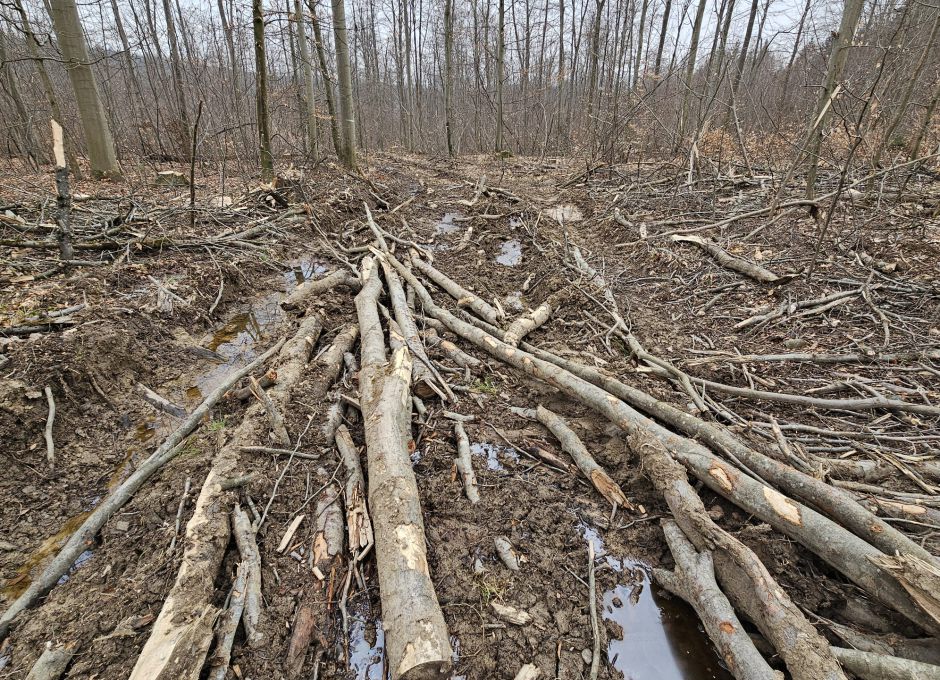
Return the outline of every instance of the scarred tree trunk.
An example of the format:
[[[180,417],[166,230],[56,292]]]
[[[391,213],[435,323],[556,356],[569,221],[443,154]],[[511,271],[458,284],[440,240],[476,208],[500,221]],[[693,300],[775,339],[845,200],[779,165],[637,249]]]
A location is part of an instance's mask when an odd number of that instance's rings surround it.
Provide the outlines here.
[[[254,47],[256,70],[256,104],[262,179],[267,182],[273,180],[274,174],[270,140],[270,129],[267,99],[267,74],[264,27],[262,0],[252,0]]]
[[[75,96],[90,158],[92,173],[96,178],[105,177],[118,179],[122,176],[118,165],[111,131],[90,64],[90,59],[75,0],[50,0],[50,9],[57,40]]]

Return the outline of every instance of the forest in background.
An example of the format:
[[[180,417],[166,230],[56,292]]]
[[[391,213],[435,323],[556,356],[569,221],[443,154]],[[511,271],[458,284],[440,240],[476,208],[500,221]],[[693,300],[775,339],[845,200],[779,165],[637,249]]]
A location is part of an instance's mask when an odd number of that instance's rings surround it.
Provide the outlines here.
[[[571,155],[591,161],[621,162],[655,155],[682,156],[694,170],[702,158],[736,160],[748,171],[780,168],[817,158],[836,169],[848,162],[873,169],[929,153],[938,142],[930,127],[940,94],[939,8],[921,0],[831,2],[767,0],[473,0],[354,0],[328,3],[311,0],[199,3],[164,0],[37,3],[27,0],[0,2],[1,134],[5,156],[50,161],[49,117],[60,118],[76,152],[90,153],[88,137],[106,133],[83,130],[65,68],[90,65],[117,157],[124,162],[187,160],[199,110],[198,155],[205,160],[229,159],[256,164],[265,152],[282,159],[321,158],[350,136],[357,148],[455,155],[497,151],[522,155]],[[84,30],[86,53],[57,35],[50,14],[60,4],[65,15],[75,8]],[[348,132],[342,123],[355,118]]]

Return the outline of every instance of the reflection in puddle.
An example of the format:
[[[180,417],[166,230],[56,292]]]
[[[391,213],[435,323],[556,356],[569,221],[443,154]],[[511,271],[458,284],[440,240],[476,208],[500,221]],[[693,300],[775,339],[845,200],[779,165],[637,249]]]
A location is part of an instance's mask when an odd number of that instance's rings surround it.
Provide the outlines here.
[[[492,471],[505,471],[505,468],[499,458],[499,453],[510,459],[513,463],[517,463],[519,459],[518,453],[511,448],[505,447],[490,443],[482,442],[480,443],[471,443],[470,448],[471,454],[478,456],[485,456],[487,461],[487,468]]]
[[[502,303],[503,307],[514,312],[520,312],[524,311],[524,307],[522,303],[522,295],[521,291],[512,291],[503,298]]]
[[[328,262],[316,259],[302,259],[292,264],[292,268],[283,274],[285,285],[288,289],[298,286],[311,279],[321,276],[327,272],[329,268]]]
[[[496,262],[505,266],[515,266],[521,263],[522,257],[522,248],[521,243],[514,239],[501,244],[501,249],[500,253],[496,258]]]
[[[349,635],[349,668],[354,674],[355,680],[384,680],[384,657],[385,649],[384,630],[380,619],[376,618],[374,622],[362,613],[356,613],[351,618],[351,623]]]
[[[440,221],[436,225],[436,234],[443,235],[455,233],[459,229],[459,225],[455,223],[456,219],[461,217],[461,213],[446,213]]]
[[[620,639],[610,639],[607,650],[607,661],[628,680],[731,680],[732,677],[722,665],[709,640],[699,624],[699,619],[692,608],[677,598],[661,596],[652,585],[649,565],[628,558],[618,559],[608,554],[603,539],[597,529],[584,523],[578,523],[578,529],[584,539],[592,544],[598,558],[603,557],[609,566],[623,575],[623,582],[603,594],[602,613],[604,619],[612,622],[622,629]]]

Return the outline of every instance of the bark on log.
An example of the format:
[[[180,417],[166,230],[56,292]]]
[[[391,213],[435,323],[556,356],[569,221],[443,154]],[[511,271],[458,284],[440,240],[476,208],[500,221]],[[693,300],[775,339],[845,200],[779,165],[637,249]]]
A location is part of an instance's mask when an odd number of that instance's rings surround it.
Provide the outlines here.
[[[315,296],[323,294],[336,287],[345,287],[358,290],[360,283],[357,277],[345,269],[339,269],[321,278],[306,281],[291,292],[280,304],[286,310],[297,310],[307,305]]]
[[[255,536],[249,516],[236,503],[232,515],[232,531],[241,556],[241,564],[247,568],[245,588],[244,605],[242,620],[249,646],[257,648],[263,641],[263,637],[259,629],[261,617],[262,598],[261,593],[261,560]]]
[[[780,674],[774,672],[758,651],[739,620],[726,596],[720,589],[716,580],[711,553],[707,551],[698,552],[673,521],[663,521],[663,528],[667,542],[676,564],[674,571],[654,569],[653,576],[663,587],[692,605],[725,663],[733,675],[740,680],[780,680]]]
[[[229,440],[216,454],[197,501],[193,515],[186,528],[185,550],[176,581],[167,598],[130,676],[130,680],[197,680],[200,675],[212,637],[212,626],[219,612],[213,604],[214,582],[229,539],[229,519],[225,508],[229,506],[228,492],[222,488],[222,481],[236,475],[241,448],[267,436],[267,420],[263,405],[255,403],[248,408],[242,421]],[[323,324],[317,315],[309,315],[302,320],[296,334],[280,349],[278,366],[279,382],[266,393],[281,408],[289,401],[291,388],[300,381],[306,367],[308,354],[306,338],[315,327]]]
[[[698,246],[712,257],[719,265],[762,283],[771,283],[780,280],[779,276],[759,265],[729,253],[716,243],[700,237],[691,235],[674,235],[670,238],[675,242],[683,242],[692,243]]]
[[[347,474],[345,490],[346,522],[349,548],[355,562],[361,561],[369,552],[374,544],[374,534],[365,496],[365,483],[360,462],[359,453],[346,426],[341,424],[335,431],[335,444],[341,455]]]
[[[834,647],[833,652],[842,665],[856,676],[864,680],[940,680],[940,666],[933,665],[898,657]]]
[[[14,620],[20,613],[34,605],[39,598],[48,593],[69,569],[81,553],[85,551],[109,518],[128,502],[147,479],[182,450],[181,442],[190,434],[214,406],[235,383],[261,366],[276,352],[282,348],[283,342],[279,342],[254,361],[227,377],[154,452],[129,478],[115,489],[86,519],[61,549],[57,555],[19,598],[11,604],[0,619],[0,641],[6,637]]]
[[[480,497],[475,475],[473,470],[468,438],[462,423],[460,420],[454,420],[454,429],[457,448],[456,467],[461,477],[465,492],[467,498],[471,504],[475,504],[480,501]]]
[[[452,668],[450,639],[430,576],[426,553],[426,540],[417,487],[405,438],[410,429],[411,402],[410,395],[411,360],[407,348],[401,348],[386,362],[385,343],[377,307],[377,299],[381,289],[376,263],[365,257],[362,266],[363,289],[355,300],[362,333],[360,383],[360,400],[364,419],[369,475],[369,504],[372,511],[376,557],[390,671],[393,680],[444,680]]]
[[[482,319],[493,325],[498,325],[502,317],[496,309],[487,303],[481,298],[467,290],[440,272],[428,263],[417,257],[412,257],[412,265],[436,285],[456,300],[459,306],[466,306]]]
[[[504,337],[504,342],[512,346],[518,346],[519,342],[530,333],[546,323],[558,306],[557,299],[553,296],[534,309],[520,316],[509,325]]]
[[[253,392],[251,386],[229,391],[225,396],[226,399],[232,401],[245,401],[253,397]],[[258,381],[259,386],[263,389],[268,389],[277,382],[277,372],[272,370],[265,373]]]
[[[806,546],[886,605],[897,610],[926,630],[936,630],[935,622],[895,583],[865,558],[883,554],[822,515],[743,475],[696,442],[676,435],[643,416],[612,395],[568,372],[518,349],[510,347],[437,306],[420,283],[410,281],[428,312],[440,320],[456,334],[472,342],[495,357],[557,388],[572,398],[593,408],[627,432],[638,432],[655,438],[712,489]]]
[[[561,417],[540,405],[534,411],[527,409],[517,410],[516,412],[537,420],[545,426],[555,437],[560,443],[564,451],[569,454],[579,469],[592,484],[598,492],[614,506],[631,510],[636,508],[626,496],[620,487],[594,459],[579,438]]]
[[[62,676],[75,653],[77,648],[76,644],[72,643],[61,647],[50,647],[46,648],[32,667],[25,680],[57,680]]]

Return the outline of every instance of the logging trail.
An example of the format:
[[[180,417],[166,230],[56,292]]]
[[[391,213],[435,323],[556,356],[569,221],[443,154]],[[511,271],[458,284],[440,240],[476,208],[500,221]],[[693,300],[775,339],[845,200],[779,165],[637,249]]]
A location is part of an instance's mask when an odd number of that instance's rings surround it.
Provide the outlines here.
[[[716,650],[702,621],[663,569],[682,581],[681,545],[668,540],[672,517],[701,555],[714,553],[719,581],[772,668],[810,678],[796,652],[773,651],[777,638],[737,595],[721,552],[737,555],[707,524],[753,553],[829,648],[848,648],[939,664],[940,603],[916,598],[868,558],[894,544],[928,560],[940,550],[940,221],[940,185],[926,174],[908,185],[914,199],[891,202],[854,197],[840,205],[820,250],[815,218],[793,209],[727,221],[765,206],[775,192],[760,178],[721,175],[688,184],[682,170],[663,163],[584,169],[561,161],[480,158],[451,161],[378,155],[362,180],[325,165],[236,192],[214,176],[199,180],[196,231],[191,231],[187,191],[170,187],[78,182],[72,224],[82,263],[60,272],[46,247],[50,177],[7,183],[1,196],[0,425],[5,473],[0,478],[0,577],[4,610],[28,592],[74,533],[202,404],[210,406],[177,448],[92,537],[49,591],[17,615],[0,643],[0,677],[24,678],[49,643],[72,654],[60,677],[381,678],[424,662],[412,677],[525,678],[529,663],[546,678],[598,678],[731,678],[731,652]],[[717,439],[645,409],[609,387],[596,387],[614,406],[598,405],[581,365],[724,432]],[[687,470],[704,512],[679,504],[655,442]],[[799,496],[772,464],[817,481],[837,498]],[[682,437],[664,441],[621,409],[624,400]],[[53,463],[46,441],[49,387],[55,402]],[[828,552],[805,533],[821,531],[844,552]],[[545,372],[557,361],[578,365],[560,378]],[[737,474],[764,489],[754,500]],[[258,364],[248,376],[228,386],[233,373]],[[408,621],[412,607],[428,628]],[[427,643],[401,651],[402,639]]]

